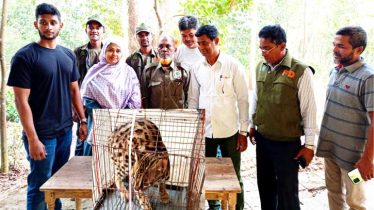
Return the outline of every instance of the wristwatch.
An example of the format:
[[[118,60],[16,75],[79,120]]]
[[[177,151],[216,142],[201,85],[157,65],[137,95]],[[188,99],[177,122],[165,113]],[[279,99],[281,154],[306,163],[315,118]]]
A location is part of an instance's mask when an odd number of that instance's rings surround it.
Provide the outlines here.
[[[80,120],[80,124],[85,123],[87,124],[87,118],[84,118]]]
[[[314,151],[315,147],[316,146],[312,145],[305,144],[304,147],[310,149]]]

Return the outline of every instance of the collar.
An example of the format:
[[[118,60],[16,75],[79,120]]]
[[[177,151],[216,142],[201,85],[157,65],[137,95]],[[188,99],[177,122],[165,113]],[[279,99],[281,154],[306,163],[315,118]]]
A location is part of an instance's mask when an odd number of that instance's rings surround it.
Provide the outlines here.
[[[361,67],[365,64],[364,58],[361,56],[360,56],[357,62],[354,63],[346,67],[344,67],[348,72],[352,73]]]
[[[225,54],[226,53],[223,53],[220,49],[219,52],[218,57],[216,61],[213,65],[216,65],[214,64],[218,63],[222,64],[224,62]],[[203,58],[205,58],[204,61],[205,64],[211,66],[205,57]]]
[[[172,61],[169,67],[170,68],[173,70],[176,69],[175,63],[172,59]],[[159,62],[157,66],[157,69],[162,69],[163,71],[163,68],[160,62]]]
[[[87,44],[82,46],[81,49],[82,50],[87,50],[88,51],[89,47],[88,49],[89,43],[89,41]]]
[[[83,45],[81,49],[83,50],[87,50],[87,52],[90,48],[89,49],[90,42],[89,42],[85,45]],[[103,47],[103,42],[101,42],[101,50]]]
[[[274,66],[272,66],[269,62],[268,64],[265,60],[263,63],[264,65],[269,66],[272,70],[276,68],[278,66],[285,66],[289,68],[290,70],[292,63],[292,57],[290,53],[289,54],[288,49],[286,49],[286,54],[283,58],[280,63]]]

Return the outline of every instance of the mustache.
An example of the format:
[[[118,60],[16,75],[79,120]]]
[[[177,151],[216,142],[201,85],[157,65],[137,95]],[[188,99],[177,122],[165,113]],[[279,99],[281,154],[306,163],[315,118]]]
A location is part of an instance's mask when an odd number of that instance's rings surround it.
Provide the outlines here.
[[[341,57],[341,54],[336,52],[335,51],[334,56],[338,56]]]

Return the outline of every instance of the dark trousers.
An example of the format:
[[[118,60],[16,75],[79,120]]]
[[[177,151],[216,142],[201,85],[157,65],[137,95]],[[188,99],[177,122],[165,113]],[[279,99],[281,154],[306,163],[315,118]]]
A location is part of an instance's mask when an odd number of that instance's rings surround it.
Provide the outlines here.
[[[217,150],[218,146],[220,146],[222,157],[230,157],[233,163],[235,171],[239,181],[241,188],[242,192],[239,194],[237,194],[237,199],[236,210],[242,210],[244,207],[244,190],[243,183],[240,172],[241,158],[241,153],[236,150],[236,146],[238,134],[237,132],[236,134],[230,137],[224,138],[206,138],[205,144],[206,144],[205,148],[206,152],[206,157],[217,157]],[[220,207],[220,202],[218,201],[208,201],[209,205],[209,208],[213,210],[218,210]]]
[[[260,198],[261,202],[261,206],[263,210],[300,210],[298,191],[298,173],[299,165],[294,159],[301,147],[301,143],[300,139],[295,141],[274,141],[266,138],[256,132],[256,140],[257,144],[256,148],[257,162],[257,179]]]

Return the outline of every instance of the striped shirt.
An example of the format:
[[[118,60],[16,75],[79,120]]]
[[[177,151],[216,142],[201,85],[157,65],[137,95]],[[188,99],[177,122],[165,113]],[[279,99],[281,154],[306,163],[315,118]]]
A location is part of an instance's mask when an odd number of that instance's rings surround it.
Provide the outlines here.
[[[328,86],[324,114],[321,127],[316,156],[332,159],[342,168],[349,170],[353,169],[356,162],[362,157],[367,140],[368,132],[370,124],[369,116],[368,112],[374,111],[374,70],[366,64],[363,58],[348,67],[337,67],[331,70]]]

